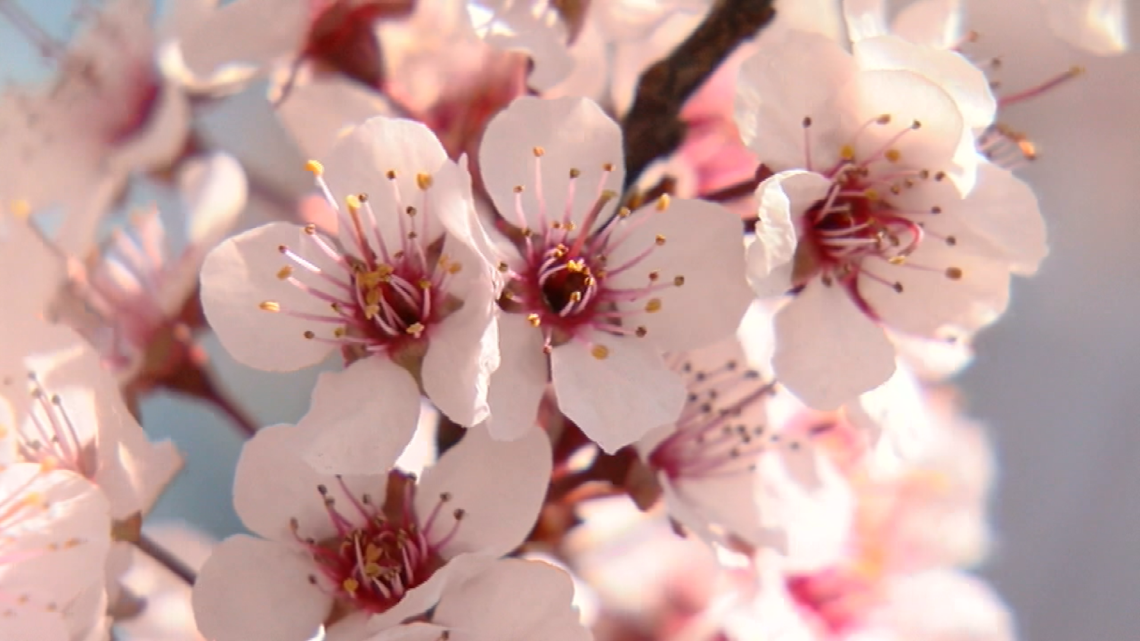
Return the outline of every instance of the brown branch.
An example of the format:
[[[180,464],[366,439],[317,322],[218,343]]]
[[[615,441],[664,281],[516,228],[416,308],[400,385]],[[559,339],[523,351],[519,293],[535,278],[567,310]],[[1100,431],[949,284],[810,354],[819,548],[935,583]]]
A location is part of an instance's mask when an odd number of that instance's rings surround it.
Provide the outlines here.
[[[629,188],[652,161],[675,150],[685,137],[685,126],[678,117],[682,107],[687,100],[741,42],[755,35],[775,17],[774,0],[718,0],[703,22],[669,56],[650,67],[640,78],[634,103],[622,124],[626,168],[625,189]]]

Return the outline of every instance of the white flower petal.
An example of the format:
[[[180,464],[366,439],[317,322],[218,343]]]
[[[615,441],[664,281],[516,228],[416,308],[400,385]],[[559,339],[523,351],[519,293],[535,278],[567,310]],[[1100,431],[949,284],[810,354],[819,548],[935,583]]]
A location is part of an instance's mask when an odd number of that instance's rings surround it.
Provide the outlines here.
[[[181,40],[185,64],[195,76],[211,76],[221,67],[241,63],[259,67],[267,65],[277,59],[298,51],[309,26],[310,7],[307,3],[290,0],[240,0],[219,8],[182,36]]]
[[[855,158],[870,158],[881,152],[886,144],[901,132],[907,132],[889,146],[898,151],[901,162],[911,167],[926,168],[933,172],[944,170],[950,173],[955,156],[966,128],[956,102],[937,82],[918,73],[906,70],[871,70],[858,73],[856,79],[836,93],[836,101],[832,108],[843,111],[846,131],[849,135],[867,125],[855,142],[849,139],[842,142],[855,144]],[[891,119],[886,125],[866,124],[884,115],[889,115]],[[916,122],[920,123],[919,129],[909,129]]]
[[[909,256],[906,263],[874,268],[874,277],[859,277],[859,293],[884,324],[895,330],[928,337],[937,337],[946,325],[972,331],[993,322],[1009,305],[1009,268],[1004,262],[960,251],[943,243],[932,240],[923,243]],[[877,279],[899,284],[901,291],[884,284]]]
[[[676,420],[684,404],[686,393],[682,380],[665,365],[657,348],[647,341],[634,337],[613,337],[595,332],[592,337],[607,352],[604,358],[598,358],[593,352],[595,348],[577,341],[555,348],[551,356],[552,378],[560,409],[605,451],[610,453],[639,439],[652,429]]]
[[[279,270],[289,264],[278,248],[284,244],[307,259],[320,263],[319,250],[306,238],[302,227],[277,221],[227,239],[208,254],[201,270],[202,303],[208,321],[226,350],[237,360],[248,365],[273,371],[290,371],[316,363],[331,351],[331,344],[304,338],[303,332],[313,327],[314,323],[289,316],[288,311],[325,314],[329,305],[277,276]],[[258,307],[267,300],[277,303],[282,311],[275,313]],[[314,279],[318,287],[329,288],[329,284]]]
[[[39,503],[52,508],[28,516],[14,515],[4,529],[4,556],[13,560],[0,565],[0,594],[25,595],[35,604],[67,603],[91,586],[104,581],[106,560],[110,547],[110,507],[106,498],[96,486],[78,475],[62,470],[43,472],[39,464],[19,463],[6,467],[0,475],[0,494],[14,506],[22,502],[32,505]]]
[[[747,270],[748,278],[757,296],[762,298],[785,294],[792,286],[791,278],[794,267],[794,259],[797,243],[797,230],[793,217],[826,194],[830,181],[821,175],[809,171],[791,170],[776,174],[768,178],[757,188],[756,193],[759,204],[756,240],[749,246],[747,254]]]
[[[1009,610],[985,582],[964,573],[951,570],[935,570],[916,574],[894,577],[888,582],[887,601],[875,615],[873,629],[889,630],[891,635],[907,639],[937,639],[941,641],[1013,641],[1015,637]]]
[[[262,428],[244,445],[236,468],[234,486],[234,506],[244,525],[250,530],[268,539],[290,543],[295,540],[290,521],[295,518],[298,527],[297,536],[321,540],[336,534],[319,487],[324,485],[330,497],[343,504],[350,504],[335,476],[317,473],[302,458],[313,436],[313,430],[289,425],[275,425]],[[389,468],[379,466],[378,474],[361,477],[343,477],[344,484],[352,491],[383,497]]]
[[[183,151],[192,115],[188,97],[177,83],[165,80],[162,84],[152,113],[140,129],[133,134],[107,161],[113,170],[129,173],[134,170],[162,167],[172,161]]]
[[[379,235],[389,247],[398,247],[414,220],[421,242],[429,243],[443,232],[434,204],[435,187],[421,188],[422,175],[431,176],[448,162],[447,154],[433,132],[424,124],[410,120],[376,116],[362,123],[344,135],[322,161],[325,167],[324,176],[339,207],[343,208],[346,196],[366,194],[374,216]],[[352,228],[342,224],[340,237],[344,246],[356,249]],[[419,210],[414,219],[405,213],[409,205]],[[370,244],[378,251],[373,234],[366,232]],[[372,220],[366,220],[365,229],[372,227]],[[388,177],[390,171],[395,173],[394,180]],[[454,206],[456,201],[448,199],[448,204]],[[459,203],[459,207],[470,207],[465,203]]]
[[[487,399],[491,376],[500,364],[496,292],[489,272],[474,251],[449,235],[445,239],[444,254],[466,266],[449,288],[454,292],[467,294],[462,307],[428,331],[429,346],[422,365],[422,379],[425,393],[444,415],[459,424],[468,427],[487,420],[490,411]]]
[[[235,535],[219,544],[199,572],[192,594],[192,603],[198,628],[203,635],[216,641],[250,641],[256,639],[279,641],[306,641],[315,635],[333,605],[333,598],[308,578],[317,568],[305,551],[280,543],[260,540],[244,535]]]
[[[1128,50],[1130,45],[1127,31],[1126,0],[1039,0],[1044,8],[1049,25],[1057,35],[1071,44],[1094,54],[1103,56],[1120,54]]]
[[[892,29],[893,33],[911,42],[921,45],[943,49],[952,49],[962,43],[962,13],[961,0],[918,0],[909,4],[900,11],[893,22]]]
[[[932,81],[951,96],[960,111],[966,127],[970,129],[980,129],[992,124],[996,113],[997,103],[990,88],[989,80],[983,71],[956,52],[912,43],[896,36],[885,36],[860,41],[854,45],[854,57],[862,70],[908,70],[919,74]]]
[[[275,113],[306,158],[325,158],[337,141],[361,122],[378,115],[392,115],[391,107],[382,95],[341,74],[315,74],[304,82],[294,82],[288,89],[287,95],[280,96]],[[280,86],[272,88],[271,92],[282,93],[286,87]]]
[[[433,622],[451,629],[449,636],[457,641],[529,641],[536,639],[559,641],[588,641],[592,635],[578,622],[576,612],[572,606],[574,587],[569,575],[562,570],[542,561],[506,559],[495,563],[485,571],[460,584],[452,583],[444,593],[433,617]]]
[[[742,63],[735,102],[735,118],[744,141],[762,162],[776,170],[805,166],[807,155],[805,141],[811,145],[811,159],[820,167],[830,166],[838,157],[839,146],[845,143],[837,138],[835,110],[827,104],[837,88],[843,86],[857,71],[854,61],[838,44],[821,35],[791,31],[757,49],[756,53]],[[805,136],[803,123],[809,116],[813,121]]]
[[[562,219],[568,207],[569,219],[584,233],[583,222],[604,188],[620,194],[624,172],[621,130],[595,103],[583,98],[564,98],[548,100],[521,96],[490,121],[484,134],[479,153],[479,164],[488,192],[507,222],[542,230],[543,224]],[[523,221],[517,213],[515,186],[524,186],[521,198]],[[614,199],[590,229],[604,222],[616,203]],[[540,168],[541,184],[536,183],[536,162]],[[572,168],[581,173],[572,181],[570,175]],[[613,168],[603,182],[607,163]],[[536,158],[535,148],[541,148],[543,155]],[[574,190],[571,201],[569,187],[573,182]]]
[[[343,371],[321,373],[315,388],[310,409],[297,427],[312,431],[312,439],[302,456],[317,472],[325,474],[385,474],[413,436],[419,415],[420,393],[415,381],[408,372],[388,359],[374,356],[357,361]]]
[[[244,207],[248,196],[248,183],[241,165],[234,157],[222,152],[216,152],[206,156],[194,158],[184,164],[178,174],[179,187],[186,210],[185,218],[189,228],[189,242],[196,247],[207,249],[211,248],[226,235],[233,226]]]
[[[777,379],[808,405],[817,409],[833,409],[856,396],[885,382],[895,370],[894,349],[879,327],[857,308],[843,288],[837,285],[828,286],[814,279],[775,316],[776,349],[773,364]]]
[[[886,13],[885,0],[843,0],[843,13],[847,29],[848,38],[855,44],[864,39],[877,37],[890,33],[886,19]]]
[[[650,253],[631,268],[609,277],[607,285],[620,289],[637,289],[652,284],[649,274],[657,273],[659,282],[670,286],[633,301],[619,303],[619,309],[643,310],[649,300],[655,299],[661,302],[659,311],[642,313],[630,319],[630,325],[646,327],[646,338],[665,351],[683,351],[707,345],[734,332],[753,297],[745,277],[745,261],[740,218],[718,205],[700,200],[672,200],[665,211],[658,211],[652,206],[644,207],[620,223],[613,233],[620,237],[626,235],[621,226],[634,226],[627,239],[607,256],[607,267],[616,268],[633,260],[648,248]],[[664,245],[654,246],[662,236],[665,240]],[[643,223],[637,219],[644,216],[652,219]]]
[[[532,430],[522,438],[512,441],[495,441],[481,425],[468,430],[458,444],[444,454],[436,464],[426,470],[416,490],[415,511],[422,525],[434,509],[440,511],[432,528],[426,533],[431,541],[441,539],[457,526],[455,534],[440,550],[445,558],[469,552],[498,556],[504,555],[521,544],[535,523],[545,495],[552,467],[550,443],[546,433],[540,430]],[[465,513],[456,525],[452,512],[461,508]],[[450,494],[450,500],[440,503],[443,493]]]
[[[1033,275],[1048,252],[1045,223],[1039,209],[1036,196],[1028,185],[1007,170],[985,162],[978,167],[978,182],[968,197],[960,200],[948,199],[943,207],[944,218],[959,221],[1004,253],[991,257],[1010,261],[1012,272],[1023,275]]]
[[[499,368],[491,375],[488,393],[488,403],[492,412],[486,426],[493,437],[500,440],[512,440],[523,436],[536,429],[538,408],[548,381],[548,360],[543,351],[543,337],[540,331],[531,326],[522,314],[501,314],[498,319],[499,327],[498,331],[501,362]]]
[[[69,641],[69,632],[65,624],[63,615],[58,612],[50,612],[36,606],[21,605],[13,603],[6,605],[5,617],[0,618],[0,638],[16,640],[21,639],[34,639],[38,641]]]

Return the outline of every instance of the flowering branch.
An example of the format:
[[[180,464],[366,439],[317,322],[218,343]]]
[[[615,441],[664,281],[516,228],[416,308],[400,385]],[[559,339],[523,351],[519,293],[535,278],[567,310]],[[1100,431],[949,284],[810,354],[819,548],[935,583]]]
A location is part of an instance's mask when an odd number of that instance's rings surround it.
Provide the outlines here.
[[[742,41],[755,35],[775,18],[774,0],[718,0],[699,26],[668,56],[647,69],[638,82],[635,101],[622,122],[623,139],[626,162],[625,188],[631,186],[651,162],[677,148],[684,137],[685,127],[678,116],[684,103]]]

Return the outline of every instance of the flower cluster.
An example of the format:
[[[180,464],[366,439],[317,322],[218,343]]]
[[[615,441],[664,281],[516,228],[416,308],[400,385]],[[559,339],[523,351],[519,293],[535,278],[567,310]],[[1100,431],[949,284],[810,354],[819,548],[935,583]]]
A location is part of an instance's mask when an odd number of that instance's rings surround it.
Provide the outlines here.
[[[986,432],[961,414],[947,379],[971,360],[973,337],[1007,311],[1012,277],[1033,275],[1049,250],[1036,194],[1016,170],[1038,154],[1030,138],[1009,126],[1003,107],[1041,95],[1078,74],[1073,70],[1017,94],[1001,94],[972,50],[957,1],[916,0],[891,19],[882,0],[814,1],[810,9],[750,1],[396,0],[172,0],[156,28],[148,0],[114,0],[77,10],[78,37],[60,43],[18,2],[0,0],[0,13],[54,68],[49,82],[6,88],[0,99],[0,312],[5,330],[0,362],[0,638],[72,641],[141,638],[271,641],[746,639],[1012,640],[1014,627],[1000,599],[967,569],[984,558],[990,538],[985,511],[992,466]],[[245,438],[233,478],[232,505],[246,532],[213,539],[168,532],[181,551],[159,545],[151,511],[184,462],[172,443],[149,438],[149,401],[165,390],[214,405]],[[238,364],[280,374],[322,366],[302,417],[263,427],[221,383],[201,336],[208,331]],[[1060,35],[1103,56],[1124,49],[1121,9],[1078,22],[1071,2],[1045,2]],[[242,100],[264,109],[236,111],[228,132],[213,115]],[[263,123],[279,137],[261,142]]]

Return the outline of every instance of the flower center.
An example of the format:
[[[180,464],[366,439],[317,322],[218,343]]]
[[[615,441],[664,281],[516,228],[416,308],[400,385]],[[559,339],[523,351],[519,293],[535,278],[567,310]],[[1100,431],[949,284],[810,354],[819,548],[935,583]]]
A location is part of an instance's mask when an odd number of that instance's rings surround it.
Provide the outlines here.
[[[673,368],[685,379],[688,396],[674,432],[655,447],[648,459],[648,464],[672,478],[705,478],[729,475],[754,470],[756,458],[769,448],[780,444],[780,434],[767,432],[762,416],[750,413],[756,409],[762,409],[765,398],[775,393],[775,383],[761,383],[759,372],[741,367],[737,360],[730,360],[713,369],[696,368],[689,360],[673,358]],[[798,448],[800,443],[792,441],[786,447]]]
[[[332,268],[322,267],[304,256],[304,251],[281,245],[277,249],[289,262],[276,273],[278,277],[328,305],[329,313],[315,313],[286,309],[277,301],[263,301],[259,305],[263,311],[286,314],[333,328],[331,332],[304,331],[303,338],[336,344],[358,355],[384,351],[391,353],[425,338],[431,327],[463,304],[448,292],[452,277],[461,271],[462,265],[442,252],[444,234],[428,232],[430,174],[417,174],[417,182],[422,198],[419,207],[405,205],[396,186],[396,171],[386,172],[394,192],[399,222],[399,242],[384,238],[366,194],[348,195],[344,208],[338,207],[322,177],[323,167],[313,160],[308,164],[330,205],[339,213],[339,224],[350,231],[349,247],[341,248],[323,237],[312,223],[304,228],[308,248],[332,263]]]
[[[420,524],[412,508],[415,486],[413,477],[394,471],[390,473],[388,497],[384,506],[376,506],[368,494],[358,498],[341,482],[341,488],[349,499],[354,515],[340,513],[327,487],[319,486],[330,519],[336,530],[336,535],[324,541],[299,540],[312,556],[320,569],[324,585],[338,598],[360,610],[374,614],[385,612],[399,602],[408,591],[422,584],[445,563],[438,550],[455,535],[465,512],[461,509],[452,510],[453,524],[446,535],[435,540],[430,533],[451,497],[444,493],[424,524]],[[291,524],[295,532],[298,526],[295,521]],[[314,575],[311,580],[318,583],[320,579]]]
[[[798,289],[818,276],[828,285],[836,281],[847,287],[857,304],[869,315],[876,315],[859,290],[859,284],[871,281],[901,294],[905,290],[902,282],[879,274],[879,270],[897,267],[942,272],[949,280],[960,280],[963,274],[961,268],[914,264],[910,257],[924,241],[934,237],[952,248],[958,242],[954,236],[945,236],[926,228],[925,218],[942,214],[939,204],[923,209],[910,209],[897,206],[891,200],[930,181],[940,182],[946,179],[945,172],[907,166],[895,144],[907,134],[922,127],[918,120],[897,132],[864,157],[857,157],[856,147],[861,136],[872,127],[885,126],[891,122],[890,114],[884,114],[866,122],[857,130],[850,143],[841,147],[838,161],[830,168],[813,170],[809,151],[805,166],[832,180],[826,195],[808,208],[800,221],[803,241],[797,246],[792,279]],[[812,119],[804,118],[805,148],[810,150],[808,136]]]
[[[645,336],[648,329],[635,323],[636,315],[660,311],[662,302],[652,294],[666,288],[684,285],[684,276],[678,275],[667,281],[656,271],[647,271],[644,285],[636,287],[620,287],[613,284],[612,277],[636,268],[667,240],[658,234],[650,244],[620,264],[610,264],[610,255],[631,240],[633,230],[650,220],[651,212],[640,212],[635,219],[628,208],[621,206],[611,222],[591,232],[600,215],[617,194],[603,188],[614,165],[604,162],[595,201],[580,225],[571,220],[576,183],[581,174],[579,169],[570,169],[566,209],[560,217],[548,217],[542,194],[537,193],[539,229],[530,229],[522,205],[523,186],[516,186],[516,221],[522,258],[517,264],[502,263],[499,268],[510,277],[499,304],[507,311],[525,313],[531,325],[544,331],[546,352],[575,338],[584,338],[588,329],[616,336]],[[541,147],[535,147],[536,183],[541,185],[541,158],[545,153]],[[608,349],[596,343],[591,350],[599,360],[608,356]],[[668,197],[664,196],[655,203],[656,211],[664,211],[669,205]]]

